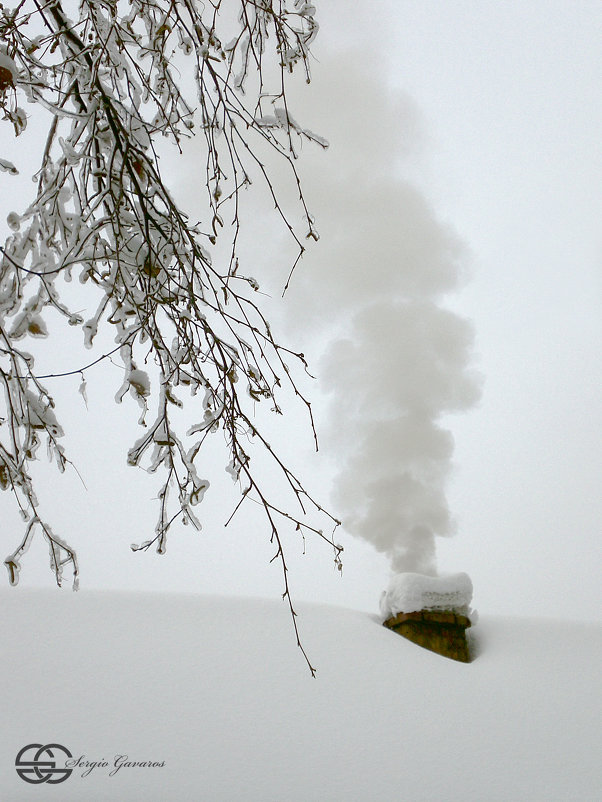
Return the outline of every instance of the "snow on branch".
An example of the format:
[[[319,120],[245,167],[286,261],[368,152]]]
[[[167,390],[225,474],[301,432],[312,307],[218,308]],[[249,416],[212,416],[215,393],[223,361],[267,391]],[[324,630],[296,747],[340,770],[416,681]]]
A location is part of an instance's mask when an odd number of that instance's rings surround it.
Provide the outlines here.
[[[49,335],[45,314],[50,307],[83,332],[86,347],[94,349],[98,329],[110,327],[124,370],[117,401],[129,392],[140,405],[144,434],[129,448],[128,463],[164,473],[159,493],[160,514],[154,536],[139,547],[165,550],[166,535],[174,520],[200,525],[194,510],[210,484],[196,473],[195,460],[207,436],[220,429],[225,437],[229,470],[241,484],[242,501],[251,496],[262,505],[286,575],[277,519],[321,533],[304,519],[307,506],[336,524],[286,467],[252,424],[248,405],[264,399],[279,411],[276,395],[284,379],[311,412],[310,404],[296,387],[288,361],[305,361],[278,343],[253,297],[258,283],[239,272],[239,191],[251,184],[251,173],[260,173],[300,257],[306,237],[318,239],[296,169],[295,139],[303,137],[326,147],[325,140],[296,123],[287,108],[286,77],[300,66],[309,82],[309,48],[318,30],[311,3],[240,0],[213,0],[205,5],[188,0],[81,0],[75,17],[69,17],[75,6],[59,0],[22,0],[14,10],[0,7],[0,106],[16,137],[28,122],[20,104],[27,102],[49,112],[45,144],[37,173],[35,197],[24,211],[9,214],[9,233],[0,252],[0,376],[6,404],[0,415],[0,487],[13,491],[27,524],[27,538],[7,563],[12,582],[18,579],[18,560],[38,522],[48,542],[60,552],[53,564],[58,581],[67,560],[75,569],[75,555],[39,518],[29,468],[42,438],[61,470],[66,462],[52,396],[36,375],[33,356],[17,348],[17,341]],[[205,150],[206,217],[194,226],[175,202],[160,170],[157,141],[165,138],[176,147],[194,135]],[[299,512],[279,508],[250,469],[247,436],[264,448],[284,475]],[[267,146],[287,167],[299,198],[305,230],[298,231],[282,209],[271,175],[259,152]],[[85,320],[63,300],[63,285],[74,276],[97,299],[94,314]],[[183,406],[178,390],[202,397],[200,418],[181,436],[172,421],[172,408]],[[212,249],[220,237],[231,237],[226,263],[212,259]],[[160,377],[154,384],[140,364],[150,358]],[[0,160],[0,170],[15,174],[23,165]],[[234,217],[233,234],[224,234],[225,212]],[[176,61],[194,81],[183,82]],[[338,562],[340,548],[328,537]],[[73,374],[89,368],[74,365]]]

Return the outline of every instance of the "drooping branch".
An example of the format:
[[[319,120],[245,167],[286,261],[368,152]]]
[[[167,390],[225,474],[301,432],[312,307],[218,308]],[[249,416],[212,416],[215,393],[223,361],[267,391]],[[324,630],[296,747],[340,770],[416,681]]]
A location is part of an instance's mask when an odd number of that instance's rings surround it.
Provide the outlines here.
[[[94,349],[97,332],[111,326],[116,348],[62,374],[83,372],[111,354],[119,355],[124,371],[117,401],[129,392],[139,402],[144,431],[128,452],[128,463],[164,473],[158,496],[160,510],[155,535],[137,548],[165,549],[167,531],[176,519],[200,526],[194,510],[210,484],[198,476],[195,461],[209,434],[223,432],[228,470],[241,487],[241,503],[251,499],[261,505],[283,569],[285,590],[293,614],[278,521],[327,539],[339,563],[340,547],[306,516],[311,511],[338,524],[306,491],[254,424],[252,406],[262,400],[280,413],[279,389],[286,383],[306,407],[315,436],[310,404],[296,384],[290,360],[306,368],[304,357],[279,344],[257,302],[257,281],[245,275],[238,244],[241,227],[239,196],[257,177],[267,189],[276,210],[298,248],[293,268],[303,252],[306,238],[318,239],[296,168],[297,139],[326,142],[297,123],[289,111],[286,93],[287,77],[300,65],[309,81],[309,48],[317,32],[313,6],[303,0],[294,3],[246,0],[214,0],[205,6],[186,0],[81,0],[75,20],[61,1],[24,0],[12,11],[0,10],[0,106],[18,136],[28,121],[19,104],[22,97],[51,114],[37,178],[37,194],[25,212],[8,215],[12,232],[2,248],[0,262],[0,366],[6,409],[0,420],[0,485],[14,492],[27,523],[26,537],[6,564],[15,582],[20,558],[38,524],[57,555],[53,563],[58,581],[65,563],[76,567],[74,551],[56,537],[38,514],[29,467],[43,436],[61,470],[66,462],[52,396],[39,381],[58,372],[36,369],[33,357],[16,346],[20,339],[49,336],[44,314],[49,307],[83,332],[85,345]],[[205,151],[205,218],[194,225],[173,198],[160,170],[158,142],[166,138],[179,149],[183,138],[197,136]],[[266,453],[283,476],[296,509],[277,503],[251,467],[248,438]],[[297,194],[306,229],[300,232],[282,207],[270,167],[274,155],[287,169]],[[172,408],[184,407],[181,390],[201,397],[201,414],[183,435],[172,420]],[[75,273],[96,310],[86,319],[65,300],[64,285]],[[226,261],[211,250],[224,236],[229,238]],[[0,159],[0,166],[9,173],[19,168]],[[149,359],[153,366],[150,374],[139,366]],[[193,75],[193,81],[181,82],[180,74]],[[225,214],[233,220],[225,234]],[[154,419],[146,421],[154,402]]]

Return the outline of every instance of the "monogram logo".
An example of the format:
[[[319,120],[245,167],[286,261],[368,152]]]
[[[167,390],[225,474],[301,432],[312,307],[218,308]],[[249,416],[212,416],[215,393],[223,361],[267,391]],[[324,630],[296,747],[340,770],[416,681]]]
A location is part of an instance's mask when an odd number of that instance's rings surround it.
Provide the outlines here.
[[[66,780],[72,773],[73,769],[57,767],[55,758],[61,754],[66,758],[71,758],[72,754],[68,749],[59,744],[49,744],[45,745],[34,743],[26,746],[19,751],[15,761],[15,766],[17,773],[24,781],[34,784],[46,783],[51,784],[57,784]]]

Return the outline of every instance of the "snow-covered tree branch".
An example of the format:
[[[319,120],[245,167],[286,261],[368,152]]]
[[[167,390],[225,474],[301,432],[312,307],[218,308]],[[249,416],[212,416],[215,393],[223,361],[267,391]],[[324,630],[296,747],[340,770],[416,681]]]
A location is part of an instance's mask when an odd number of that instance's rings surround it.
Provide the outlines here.
[[[338,563],[340,547],[305,515],[308,509],[337,525],[290,471],[253,422],[252,406],[262,399],[279,413],[278,389],[286,381],[311,414],[311,406],[296,385],[291,363],[306,367],[304,357],[279,344],[256,300],[257,282],[246,274],[238,249],[239,233],[246,223],[239,207],[240,192],[258,180],[268,191],[282,222],[297,244],[296,262],[286,268],[285,278],[300,259],[306,239],[318,239],[296,169],[297,147],[304,138],[325,147],[326,142],[297,123],[287,107],[286,78],[299,69],[309,82],[309,47],[317,32],[313,6],[303,0],[212,0],[203,4],[188,0],[82,0],[78,3],[23,0],[12,10],[0,8],[0,101],[5,123],[18,137],[28,123],[25,102],[47,112],[47,130],[35,179],[36,195],[26,210],[8,215],[9,234],[0,252],[0,377],[5,407],[0,410],[0,487],[13,492],[26,524],[25,537],[6,561],[11,583],[18,582],[20,559],[38,527],[48,542],[58,583],[67,564],[78,578],[77,556],[67,542],[54,534],[39,512],[30,470],[43,440],[61,472],[68,462],[61,439],[60,413],[34,359],[24,346],[28,338],[49,337],[49,309],[82,331],[86,346],[95,350],[98,330],[110,328],[124,372],[115,400],[131,393],[140,405],[143,433],[128,450],[127,462],[161,473],[158,522],[153,536],[134,548],[165,550],[167,532],[175,519],[200,527],[196,509],[210,483],[197,472],[197,457],[210,433],[223,433],[228,470],[240,485],[241,502],[251,498],[262,505],[289,593],[280,527],[283,523],[321,536],[332,545]],[[174,200],[160,169],[159,151],[165,139],[178,149],[184,137],[196,136],[205,154],[205,218],[194,224]],[[280,505],[251,468],[248,441],[263,447],[285,478],[294,504]],[[271,171],[275,156],[287,167],[305,224],[297,227],[283,207]],[[72,309],[65,288],[76,277],[94,313],[85,317]],[[172,410],[186,407],[190,425],[183,434],[173,422]],[[22,166],[0,158],[5,188]],[[71,370],[82,375],[107,354],[100,354]],[[215,249],[226,238],[229,248]]]

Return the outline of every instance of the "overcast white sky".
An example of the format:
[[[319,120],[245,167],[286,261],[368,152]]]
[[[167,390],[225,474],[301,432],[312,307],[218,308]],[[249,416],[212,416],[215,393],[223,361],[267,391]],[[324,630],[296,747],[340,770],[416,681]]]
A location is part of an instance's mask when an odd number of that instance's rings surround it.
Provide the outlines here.
[[[314,85],[301,92],[293,113],[332,142],[327,154],[306,152],[307,193],[315,208],[323,238],[302,265],[289,301],[285,325],[291,339],[304,342],[321,367],[334,338],[352,331],[355,301],[375,290],[377,302],[403,288],[416,262],[403,248],[420,233],[426,255],[437,238],[458,239],[456,289],[444,298],[445,305],[473,323],[475,341],[472,365],[484,376],[482,397],[477,406],[443,420],[456,442],[447,496],[458,534],[436,541],[440,571],[468,571],[475,586],[474,604],[481,612],[599,619],[602,599],[599,578],[602,508],[602,380],[600,359],[602,290],[602,158],[601,5],[596,2],[409,2],[399,0],[353,6],[337,1],[317,5],[322,27],[315,49]],[[70,423],[70,450],[89,488],[86,494],[77,480],[45,473],[43,496],[54,528],[79,547],[83,586],[273,595],[281,589],[278,571],[266,564],[272,553],[251,516],[224,534],[219,519],[226,510],[218,481],[208,505],[209,524],[202,534],[173,532],[166,557],[130,554],[128,543],[145,539],[154,522],[152,478],[122,466],[138,413],[134,406],[114,409],[115,375],[100,368],[88,415],[78,403]],[[339,579],[326,550],[308,542],[307,555],[291,561],[292,589],[298,597],[374,610],[389,575],[389,562],[368,544],[343,534],[345,570]],[[325,495],[352,461],[348,446],[331,434],[328,403],[319,401],[328,382],[321,373],[321,384],[314,390],[326,451],[319,462],[306,462],[308,474]],[[326,276],[324,265],[359,228],[374,240],[347,270],[338,262]],[[44,547],[34,544],[24,563],[22,583],[51,583]],[[14,548],[19,524],[5,493],[0,500],[5,553]],[[383,338],[380,348],[384,364],[389,353],[393,387],[403,386],[398,342]],[[295,419],[284,435],[306,461]],[[261,243],[267,258],[274,258],[280,246]],[[68,399],[80,380],[57,390]],[[309,300],[311,314],[299,314],[304,298]]]
[[[459,561],[475,578],[477,601],[508,594],[507,604],[526,612],[599,616],[600,602],[602,423],[601,323],[602,319],[601,149],[602,109],[600,33],[602,25],[602,8],[595,2],[419,3],[398,3],[389,54],[395,84],[416,99],[423,116],[427,142],[418,182],[425,186],[438,212],[451,222],[472,251],[473,279],[458,298],[459,308],[475,322],[480,367],[486,378],[481,407],[453,423],[458,471],[449,497],[461,520],[460,535],[440,549],[440,560]]]

